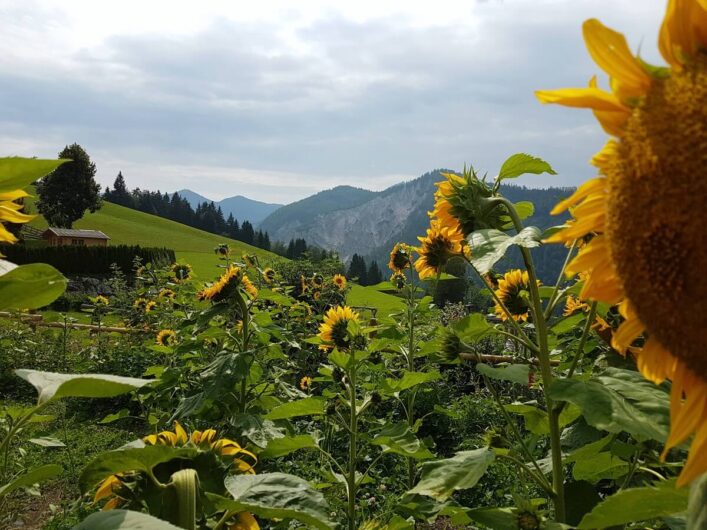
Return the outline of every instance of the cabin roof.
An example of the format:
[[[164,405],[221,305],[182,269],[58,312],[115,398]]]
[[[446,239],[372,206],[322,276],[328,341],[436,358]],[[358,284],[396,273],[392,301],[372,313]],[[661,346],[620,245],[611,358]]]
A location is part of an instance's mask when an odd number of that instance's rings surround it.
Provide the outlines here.
[[[51,233],[56,236],[63,237],[81,238],[90,239],[103,239],[108,240],[111,238],[99,230],[70,229],[50,227],[44,233]]]

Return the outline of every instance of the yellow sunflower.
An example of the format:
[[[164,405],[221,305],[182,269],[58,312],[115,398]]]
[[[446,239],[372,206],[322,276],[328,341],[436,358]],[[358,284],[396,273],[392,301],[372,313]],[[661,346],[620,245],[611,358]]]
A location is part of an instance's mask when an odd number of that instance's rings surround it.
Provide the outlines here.
[[[529,297],[530,281],[528,272],[515,269],[505,273],[503,277],[498,281],[498,287],[495,292],[497,297],[501,300],[515,321],[528,321],[530,314]],[[500,304],[496,303],[494,310],[498,317],[505,321],[508,320],[508,316]]]
[[[240,267],[234,265],[230,265],[218,280],[208,287],[205,288],[196,295],[199,300],[209,300],[213,302],[219,302],[227,299],[231,295],[240,287],[253,297],[257,296],[257,290]]]
[[[400,272],[410,267],[410,251],[413,249],[408,245],[404,243],[396,243],[394,246],[390,254],[390,259],[388,265],[389,269],[395,272]]]
[[[193,431],[189,436],[179,422],[175,422],[175,430],[162,432],[144,437],[143,442],[147,445],[162,445],[172,447],[182,447],[190,445],[206,452],[213,452],[225,459],[231,459],[232,470],[238,473],[255,474],[254,466],[257,462],[257,457],[251,452],[243,448],[233,440],[222,438],[217,438],[217,431],[213,429],[208,429],[204,431]],[[98,502],[103,499],[109,498],[108,502],[104,505],[103,510],[115,509],[126,501],[121,496],[125,474],[114,474],[107,477],[99,486],[94,496],[94,503]],[[255,529],[259,528],[256,522],[256,526],[246,527]]]
[[[404,273],[400,271],[396,271],[391,275],[390,280],[393,285],[399,290],[403,289],[407,283],[407,279]]]
[[[191,278],[192,268],[189,264],[181,264],[177,263],[172,266],[172,271],[174,275],[175,281],[179,282],[187,280]]]
[[[328,310],[324,318],[324,322],[319,326],[319,337],[323,343],[318,347],[326,352],[334,347],[343,348],[349,346],[348,322],[359,322],[359,314],[347,306],[337,306]]]
[[[30,196],[29,194],[19,188],[15,190],[0,193],[0,242],[5,242],[14,243],[18,240],[17,237],[5,228],[2,223],[8,222],[18,224],[23,224],[32,220],[35,216],[21,213],[20,211],[23,207],[23,205],[14,201]]]
[[[332,279],[332,283],[341,291],[345,290],[347,285],[347,281],[345,276],[341,274],[335,274]]]
[[[274,270],[273,269],[268,267],[263,270],[262,275],[263,279],[267,284],[271,284],[274,282],[276,274]]]
[[[313,381],[311,377],[307,376],[303,376],[299,382],[299,386],[301,390],[306,392],[310,390],[311,390],[312,383]]]
[[[452,213],[453,207],[449,199],[454,193],[454,183],[458,186],[463,186],[466,182],[461,176],[450,173],[442,173],[447,180],[436,183],[437,189],[434,195],[435,201],[433,212],[429,212],[429,216],[438,220],[442,226],[446,226],[455,231],[462,233],[462,227],[457,217]]]
[[[161,289],[158,295],[159,298],[168,299],[174,299],[176,295],[176,294],[172,289],[166,288],[162,288],[164,289]]]
[[[140,310],[144,311],[146,308],[148,301],[148,300],[143,297],[138,297],[133,303],[133,307]]]
[[[301,294],[305,294],[309,289],[307,280],[304,275],[300,275],[300,292]]]
[[[102,295],[98,295],[93,299],[94,305],[101,306],[108,306],[109,302],[108,298]]]
[[[177,336],[175,331],[170,329],[163,329],[157,334],[156,341],[158,345],[163,346],[170,346],[176,343]]]
[[[149,313],[153,311],[157,306],[156,302],[152,301],[147,301],[144,306],[144,311],[145,313]]]
[[[619,352],[632,351],[644,376],[658,384],[667,379],[672,380],[671,432],[662,455],[694,435],[687,461],[677,483],[683,486],[707,470],[707,332],[703,304],[707,294],[707,236],[704,219],[707,185],[704,173],[707,162],[707,3],[703,0],[670,0],[660,32],[659,49],[670,67],[654,68],[632,54],[624,37],[593,19],[584,22],[583,33],[590,54],[599,66],[609,74],[611,91],[600,90],[594,77],[587,88],[573,88],[536,92],[541,102],[591,109],[604,130],[613,137],[592,160],[600,175],[581,185],[571,197],[555,206],[554,214],[570,208],[574,219],[550,241],[567,242],[589,235],[594,235],[569,266],[570,273],[584,272],[587,276],[580,297],[616,304],[625,320],[613,336],[612,343]],[[641,348],[632,345],[641,334],[646,340]]]
[[[247,267],[254,267],[255,265],[255,256],[244,253],[243,255],[242,253],[242,259],[246,266]]]
[[[430,228],[427,229],[427,236],[418,238],[422,244],[417,250],[419,257],[415,262],[415,267],[421,279],[438,275],[444,266],[451,257],[463,255],[465,241],[463,235],[456,228],[447,226],[442,224],[437,220],[432,220]]]
[[[321,298],[321,291],[318,290],[313,292],[313,298],[315,301],[319,301]]]
[[[584,311],[588,309],[588,305],[577,298],[577,297],[571,295],[567,297],[565,303],[565,307],[563,312],[563,316],[570,316],[575,313],[579,311]]]

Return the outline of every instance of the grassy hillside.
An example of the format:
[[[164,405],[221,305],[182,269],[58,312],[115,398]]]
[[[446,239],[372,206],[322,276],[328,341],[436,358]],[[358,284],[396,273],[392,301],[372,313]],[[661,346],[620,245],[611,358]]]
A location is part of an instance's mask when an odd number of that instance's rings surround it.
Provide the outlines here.
[[[97,213],[88,214],[73,226],[76,228],[101,230],[111,238],[110,244],[135,244],[143,246],[169,247],[175,250],[178,260],[186,262],[193,266],[195,275],[200,278],[209,279],[215,274],[218,261],[213,249],[220,243],[228,243],[237,256],[243,253],[255,254],[262,260],[268,262],[283,259],[274,254],[241,242],[213,234],[169,220],[106,202]],[[42,217],[38,217],[30,223],[37,228],[44,228],[48,225]]]
[[[216,268],[218,261],[213,249],[220,243],[228,243],[237,256],[246,253],[257,255],[263,263],[270,263],[284,259],[274,254],[241,242],[213,234],[169,220],[106,202],[97,213],[88,214],[75,224],[75,228],[102,230],[111,238],[110,244],[135,244],[143,246],[167,247],[174,250],[179,261],[188,263],[192,266],[196,277],[205,280],[211,280],[218,272]],[[399,298],[382,293],[370,288],[353,285],[348,301],[351,305],[376,307],[384,314],[400,308],[402,302]],[[48,223],[39,215],[30,224],[38,228],[46,228]]]

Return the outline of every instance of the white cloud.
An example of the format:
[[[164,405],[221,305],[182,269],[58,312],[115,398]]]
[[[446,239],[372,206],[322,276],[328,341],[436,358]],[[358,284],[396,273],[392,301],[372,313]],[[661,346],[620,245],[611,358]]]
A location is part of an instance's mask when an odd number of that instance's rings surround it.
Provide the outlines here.
[[[550,160],[561,176],[528,180],[529,185],[576,184],[591,172],[585,161],[602,143],[603,134],[588,112],[540,106],[533,97],[533,89],[582,85],[597,71],[583,47],[580,23],[591,15],[626,33],[633,50],[640,48],[645,59],[658,62],[655,44],[663,3],[616,0],[357,1],[344,2],[320,0],[243,2],[202,0],[198,3],[152,0],[109,2],[29,0],[21,3],[0,0],[0,119],[2,152],[53,157],[66,143],[80,142],[97,162],[102,183],[110,183],[121,168],[131,186],[167,190],[189,187],[215,198],[239,193],[270,201],[291,201],[339,183],[378,188],[439,167],[457,168],[468,162],[492,173],[509,153],[526,150]]]

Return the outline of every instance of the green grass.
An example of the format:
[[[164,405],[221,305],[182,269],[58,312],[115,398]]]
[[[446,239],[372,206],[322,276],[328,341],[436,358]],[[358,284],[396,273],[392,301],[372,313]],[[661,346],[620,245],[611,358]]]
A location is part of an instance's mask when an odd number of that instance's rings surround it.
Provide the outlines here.
[[[102,208],[94,213],[88,213],[73,226],[76,228],[101,230],[111,238],[110,244],[115,245],[122,244],[172,248],[175,252],[178,261],[188,263],[192,266],[196,278],[203,280],[210,280],[219,274],[217,267],[219,262],[213,248],[222,243],[228,243],[236,257],[245,253],[257,255],[263,265],[268,265],[283,259],[275,254],[235,240],[213,234],[166,219],[110,203],[104,202]],[[382,293],[372,288],[353,285],[349,295],[348,303],[352,305],[376,307],[384,315],[402,309],[402,302],[400,298]],[[37,228],[47,228],[47,222],[39,215],[30,224]]]
[[[280,258],[276,255],[242,242],[213,234],[169,220],[110,203],[104,202],[102,208],[95,213],[88,213],[73,226],[76,228],[101,230],[111,238],[110,244],[115,245],[121,244],[172,248],[175,252],[178,260],[189,263],[193,268],[196,276],[203,279],[210,279],[218,273],[216,267],[218,260],[212,249],[219,244],[227,242],[236,256],[246,253],[256,255],[263,261],[270,262]],[[30,223],[37,228],[46,228],[48,223],[39,215]]]

